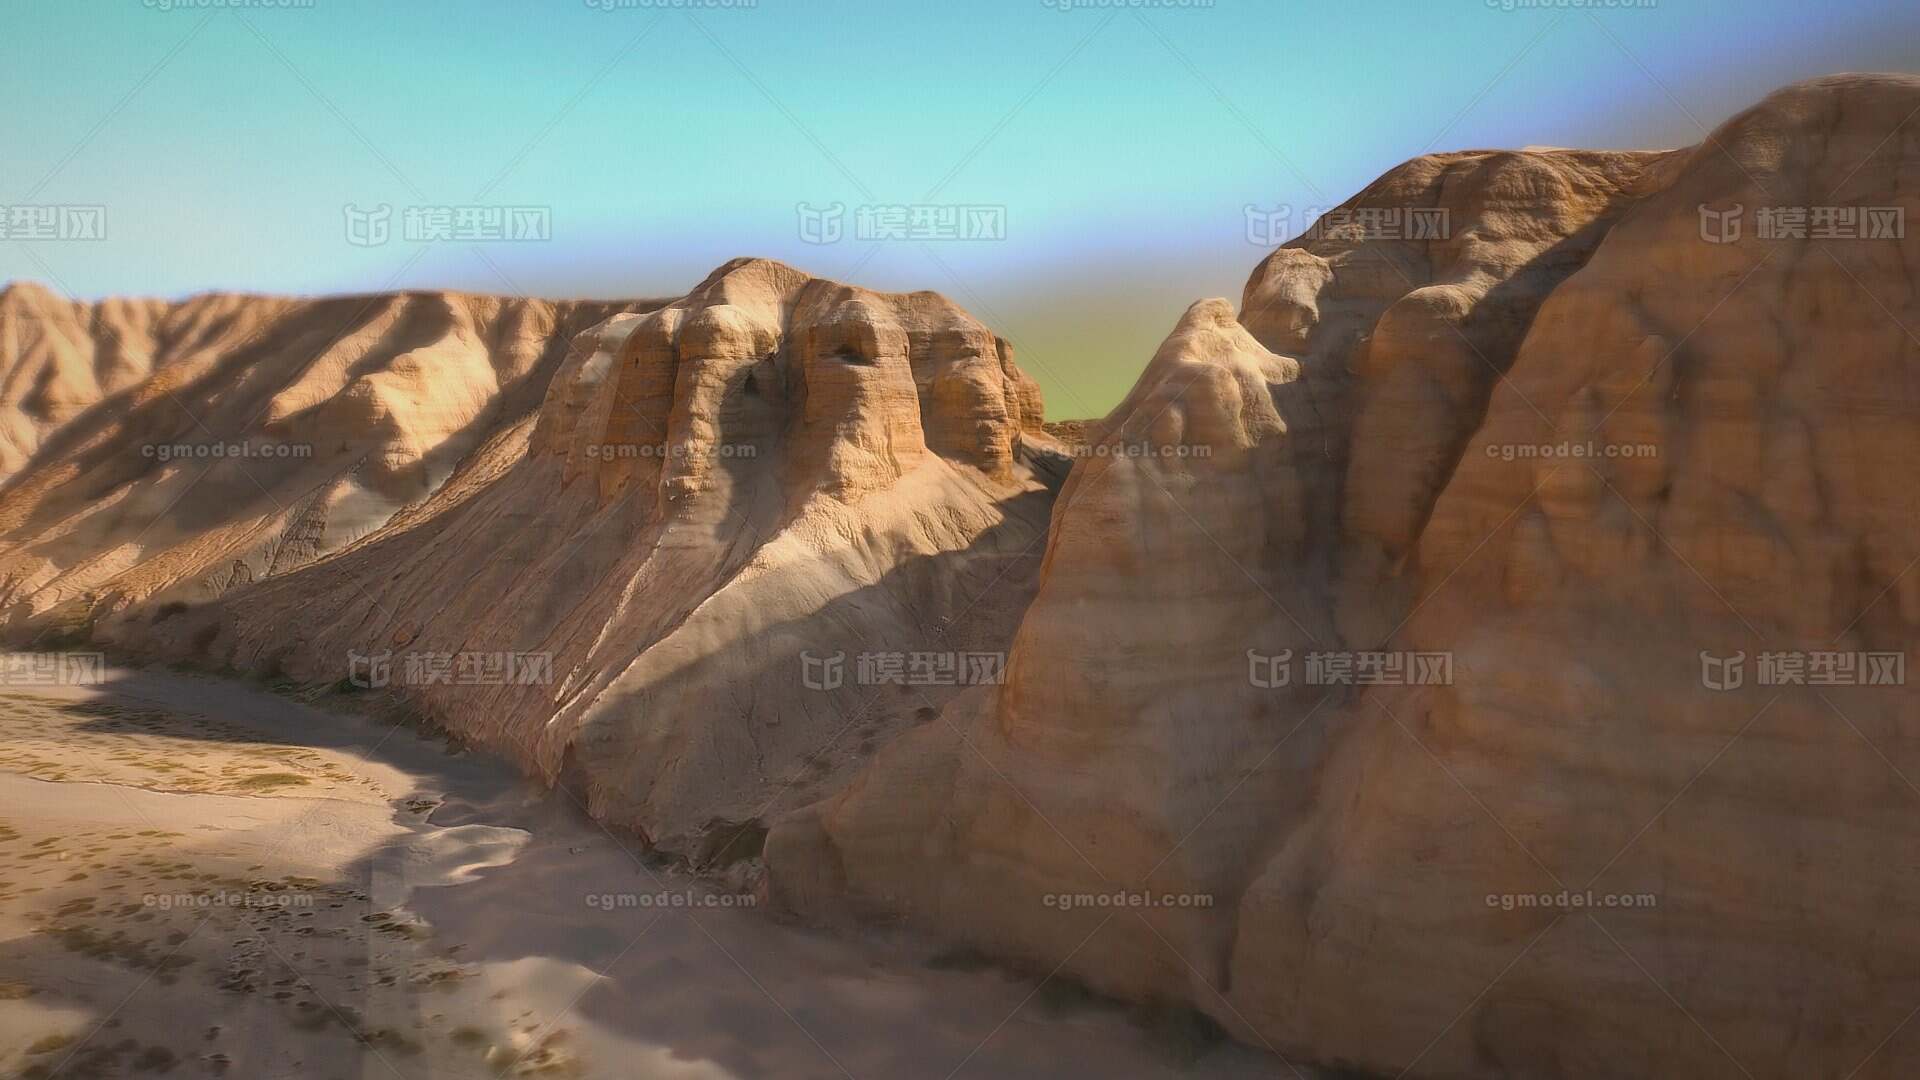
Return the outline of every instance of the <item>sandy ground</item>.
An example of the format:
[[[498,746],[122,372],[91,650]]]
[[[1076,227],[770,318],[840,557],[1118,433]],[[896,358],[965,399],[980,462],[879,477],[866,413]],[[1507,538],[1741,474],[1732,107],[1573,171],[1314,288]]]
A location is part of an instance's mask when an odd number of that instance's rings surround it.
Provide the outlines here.
[[[1149,1018],[1091,998],[1065,982],[1017,977],[913,941],[819,933],[768,919],[741,896],[649,864],[625,840],[584,819],[564,794],[538,791],[496,761],[399,729],[316,709],[247,685],[167,672],[112,669],[93,687],[0,686],[0,1076],[88,1078],[144,1075],[349,1078],[580,1077],[1246,1077],[1296,1074],[1275,1058],[1226,1043],[1184,1018]]]

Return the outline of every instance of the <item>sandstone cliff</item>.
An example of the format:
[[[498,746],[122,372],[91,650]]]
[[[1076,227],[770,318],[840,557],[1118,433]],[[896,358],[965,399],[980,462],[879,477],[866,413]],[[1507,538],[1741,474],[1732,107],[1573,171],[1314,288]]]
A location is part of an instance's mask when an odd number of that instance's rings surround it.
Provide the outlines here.
[[[1920,243],[1888,220],[1920,207],[1920,78],[1844,76],[1783,89],[1686,152],[1446,154],[1404,164],[1254,272],[1237,318],[1223,300],[1195,304],[1098,436],[1112,452],[1077,466],[1056,507],[1041,583],[1015,638],[1006,685],[972,689],[879,755],[845,790],[778,823],[766,845],[774,896],[814,918],[890,915],[1117,994],[1190,1002],[1245,1039],[1300,1060],[1430,1076],[1908,1076],[1920,1061],[1920,942],[1904,915],[1919,808],[1914,695],[1903,680],[1920,612],[1915,501],[1900,473],[1920,437],[1914,401]],[[1444,236],[1393,234],[1381,225],[1412,208],[1446,211]]]

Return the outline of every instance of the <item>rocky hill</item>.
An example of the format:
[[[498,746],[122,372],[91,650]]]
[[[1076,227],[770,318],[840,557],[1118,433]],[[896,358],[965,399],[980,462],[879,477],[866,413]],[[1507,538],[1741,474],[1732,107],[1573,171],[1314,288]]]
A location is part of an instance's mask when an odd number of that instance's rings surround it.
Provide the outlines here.
[[[513,453],[572,337],[619,312],[657,308],[662,302],[556,302],[435,293],[400,293],[307,300],[209,293],[183,302],[109,300],[92,306],[61,300],[36,285],[15,285],[0,294],[0,468],[11,474],[0,494],[0,626],[15,640],[79,627],[134,604],[188,604],[305,564],[376,530],[404,509],[421,504],[452,476],[490,455]]]

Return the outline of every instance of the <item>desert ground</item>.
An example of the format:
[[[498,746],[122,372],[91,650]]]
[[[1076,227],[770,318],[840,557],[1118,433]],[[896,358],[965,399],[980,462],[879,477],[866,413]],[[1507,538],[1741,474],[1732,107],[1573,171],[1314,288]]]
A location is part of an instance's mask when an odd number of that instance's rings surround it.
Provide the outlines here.
[[[93,686],[4,685],[0,699],[0,1075],[27,1078],[147,1075],[322,1078],[411,1077],[1052,1076],[1062,1068],[1109,1077],[1287,1075],[1276,1059],[1220,1038],[1184,1013],[1130,1009],[1095,998],[1071,982],[997,970],[971,955],[880,932],[856,939],[790,926],[755,908],[755,896],[648,861],[631,838],[598,827],[560,791],[540,791],[499,761],[420,731],[318,707],[264,687],[169,670],[106,668]]]

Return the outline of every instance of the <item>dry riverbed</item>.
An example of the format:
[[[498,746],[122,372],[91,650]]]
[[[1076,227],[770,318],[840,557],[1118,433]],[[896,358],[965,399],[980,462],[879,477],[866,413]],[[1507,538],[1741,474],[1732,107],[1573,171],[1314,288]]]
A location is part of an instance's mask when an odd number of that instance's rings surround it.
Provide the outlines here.
[[[405,729],[310,706],[245,684],[163,671],[108,669],[91,686],[0,686],[0,1076],[38,1080],[152,1075],[321,1078],[610,1077],[1293,1076],[1277,1059],[1222,1042],[1188,1017],[1145,1014],[1095,1000],[1061,981],[1021,978],[908,940],[835,936],[782,924],[752,909],[752,898],[666,869],[578,814],[565,795],[538,791],[496,761]]]

